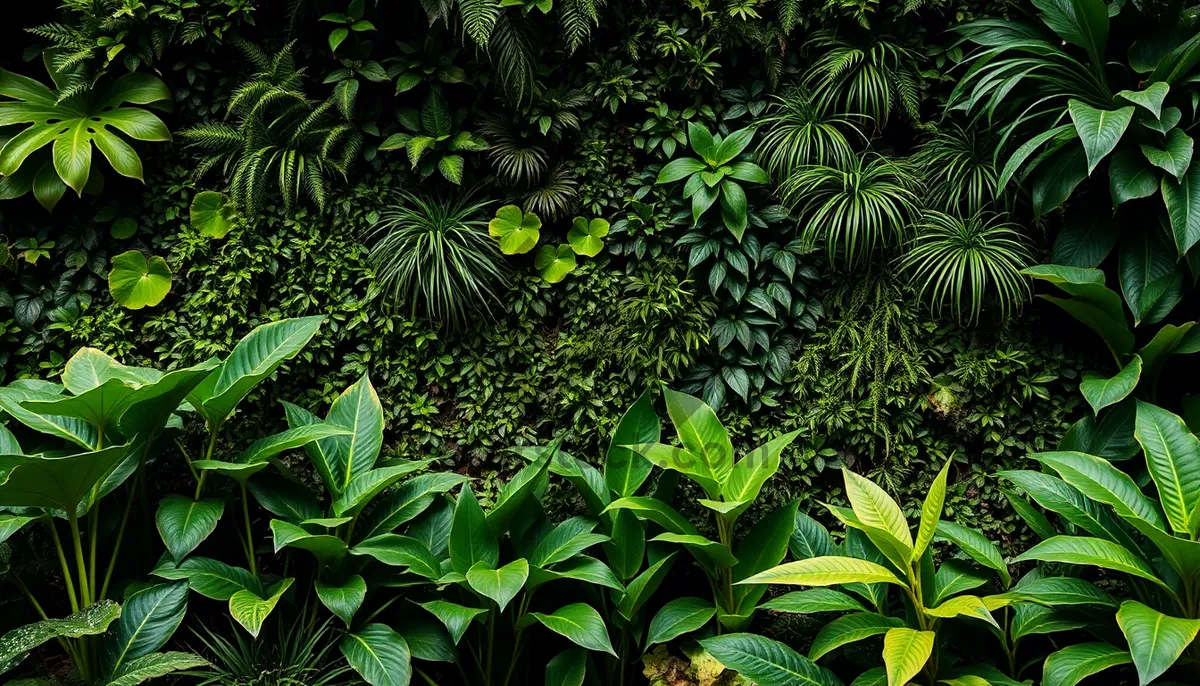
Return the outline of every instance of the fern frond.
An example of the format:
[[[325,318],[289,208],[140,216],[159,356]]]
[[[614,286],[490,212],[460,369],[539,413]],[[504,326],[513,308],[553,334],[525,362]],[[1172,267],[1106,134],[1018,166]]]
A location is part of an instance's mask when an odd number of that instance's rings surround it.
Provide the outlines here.
[[[492,34],[501,16],[499,3],[495,0],[458,0],[459,10],[464,29],[469,36],[481,47],[487,46],[491,40]]]

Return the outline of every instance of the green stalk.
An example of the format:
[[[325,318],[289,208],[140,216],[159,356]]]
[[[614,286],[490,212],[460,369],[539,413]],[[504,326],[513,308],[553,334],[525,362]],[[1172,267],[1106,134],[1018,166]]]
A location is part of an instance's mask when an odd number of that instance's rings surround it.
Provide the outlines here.
[[[258,577],[254,548],[253,543],[248,503],[246,484],[245,480],[239,480],[241,495],[243,515],[243,521],[246,533],[246,548],[250,571],[254,577]]]
[[[422,670],[418,667],[414,667],[415,673],[424,681],[431,686],[438,686],[438,684]]]
[[[68,519],[72,535],[72,539],[75,555],[82,603],[85,608],[92,604],[89,588],[87,581],[88,577],[87,568],[84,556],[83,545],[77,515],[73,512],[68,512]]]
[[[497,611],[490,612],[487,628],[487,648],[486,663],[485,684],[491,686],[492,682],[492,674],[494,651],[494,633],[496,620],[495,617],[499,609],[497,605]]]
[[[88,562],[89,574],[88,580],[89,590],[89,595],[98,601],[96,579],[96,570],[97,542],[100,528],[99,524],[100,501],[98,500],[92,510],[90,519],[88,536],[89,540],[89,558]]]
[[[64,581],[73,614],[81,610],[76,593],[75,586],[71,571],[65,555],[64,549],[58,534],[52,517],[47,519],[47,523],[50,529],[58,557],[64,576]]]

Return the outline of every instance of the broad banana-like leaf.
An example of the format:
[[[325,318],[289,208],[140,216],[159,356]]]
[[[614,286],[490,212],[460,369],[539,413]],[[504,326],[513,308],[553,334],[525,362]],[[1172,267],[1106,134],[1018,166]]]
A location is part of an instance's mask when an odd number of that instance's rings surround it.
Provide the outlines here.
[[[735,463],[728,479],[721,487],[721,496],[726,501],[740,504],[726,515],[730,521],[746,509],[758,496],[763,486],[779,469],[781,454],[795,439],[800,431],[794,431],[778,437],[751,451]]]
[[[377,460],[382,444],[384,423],[382,406],[368,376],[364,375],[335,399],[325,422],[347,428],[351,433],[321,440],[321,448],[329,457],[331,472],[336,481],[331,490],[338,496],[348,489],[351,483],[371,470]]]
[[[46,391],[10,386],[0,389],[0,408],[21,424],[37,431],[77,445],[85,450],[94,450],[97,445],[97,434],[95,429],[83,420],[73,417],[63,417],[51,415],[43,415],[22,407],[25,401],[40,400],[52,401],[58,398],[61,394]]]
[[[949,459],[942,467],[930,488],[922,507],[921,516],[917,537],[913,547],[911,560],[916,560],[921,557],[935,536],[944,505],[949,468],[953,460]]]
[[[888,686],[904,686],[921,671],[931,655],[936,634],[931,631],[920,631],[904,627],[889,629],[884,638],[883,657],[888,678]]]
[[[62,457],[0,456],[0,474],[8,473],[4,482],[0,484],[0,505],[14,507],[36,507],[75,512],[91,491],[128,453],[129,444]]]
[[[657,443],[660,439],[661,430],[658,418],[654,411],[651,394],[648,390],[626,411],[613,434],[606,456],[603,475],[606,485],[618,498],[634,496],[652,471],[652,464],[642,456],[627,447],[632,445]]]
[[[1147,468],[1157,488],[1160,502],[1173,531],[1193,539],[1200,531],[1200,440],[1189,429],[1181,418],[1168,411],[1138,400],[1135,436],[1143,449]]]
[[[1170,591],[1170,587],[1157,576],[1147,562],[1122,546],[1107,540],[1086,537],[1070,536],[1057,536],[1040,543],[1013,559],[1017,562],[1032,560],[1094,566],[1121,572],[1150,581]]]
[[[106,674],[118,674],[130,661],[153,653],[166,644],[183,620],[187,609],[188,584],[182,580],[149,587],[137,592],[126,599],[115,631],[105,642],[101,658]]]
[[[1136,601],[1128,600],[1122,604],[1116,616],[1117,622],[1129,643],[1129,651],[1142,684],[1149,684],[1171,667],[1200,631],[1200,619],[1184,619],[1168,616]]]
[[[1104,459],[1078,452],[1050,452],[1029,455],[1057,472],[1064,480],[1089,498],[1114,507],[1118,515],[1128,518],[1139,518],[1159,528],[1165,528],[1165,522],[1157,506],[1152,499],[1144,495],[1133,479]]]
[[[841,686],[841,681],[829,670],[800,655],[784,644],[755,634],[743,633],[734,633],[701,640],[701,645],[723,665],[762,686],[790,686],[803,683],[808,686]]]
[[[778,584],[812,586],[829,586],[855,582],[866,583],[891,583],[897,585],[904,585],[892,572],[880,565],[856,558],[835,556],[827,556],[783,564],[736,583],[743,584]]]
[[[1069,646],[1053,653],[1047,657],[1043,669],[1043,686],[1074,686],[1090,676],[1106,669],[1132,662],[1130,653],[1106,643],[1082,643]]]
[[[210,662],[190,653],[173,651],[161,653],[154,653],[128,661],[118,672],[109,676],[103,686],[135,686],[149,680],[175,672],[207,666]]]

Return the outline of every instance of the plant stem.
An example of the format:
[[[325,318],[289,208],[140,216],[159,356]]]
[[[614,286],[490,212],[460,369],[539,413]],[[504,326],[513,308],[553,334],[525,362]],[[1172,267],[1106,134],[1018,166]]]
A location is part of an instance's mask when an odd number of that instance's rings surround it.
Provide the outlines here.
[[[438,686],[438,684],[422,670],[418,667],[414,667],[415,673],[431,686]]]
[[[83,549],[83,545],[77,515],[73,512],[68,512],[68,519],[72,535],[72,540],[75,553],[81,600],[84,608],[91,606],[91,596],[89,590],[87,569]]]
[[[12,577],[14,582],[24,594],[39,616],[44,620],[49,620],[48,615],[32,593],[16,573]],[[78,659],[76,653],[71,645],[65,638],[58,636],[56,639],[73,663],[78,663]]]
[[[64,576],[64,581],[73,613],[81,611],[80,608],[70,567],[67,561],[63,547],[52,517],[47,519],[47,523],[50,529],[55,547]]]
[[[192,461],[184,446],[177,437],[173,440],[183,456],[194,481],[199,482],[199,476],[192,465]]]
[[[97,600],[101,600],[107,598],[107,593],[121,548],[137,490],[137,483],[141,478],[140,467],[139,473],[135,483],[130,485],[130,488],[112,552]]]
[[[96,578],[96,572],[97,542],[99,535],[100,525],[99,517],[101,502],[98,500],[94,506],[91,515],[88,529],[89,547],[89,556],[88,563],[89,575],[88,579],[89,589],[89,595],[98,601]]]
[[[397,595],[384,602],[380,607],[370,614],[363,622],[365,624],[369,623],[394,603],[402,597]]]
[[[498,605],[497,612],[489,612],[489,618],[487,628],[487,648],[485,678],[484,683],[490,686],[492,683],[492,672],[494,652],[494,633],[496,621],[496,615],[498,612]]]
[[[251,574],[257,578],[258,574],[256,563],[256,559],[252,536],[252,532],[249,511],[246,484],[245,480],[239,480],[243,513],[243,521],[246,533],[246,550]]]

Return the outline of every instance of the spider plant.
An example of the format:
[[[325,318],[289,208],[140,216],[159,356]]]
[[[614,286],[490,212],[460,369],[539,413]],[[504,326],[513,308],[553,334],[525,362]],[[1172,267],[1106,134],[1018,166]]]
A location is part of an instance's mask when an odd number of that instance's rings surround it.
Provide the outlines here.
[[[280,622],[275,641],[255,640],[238,630],[216,631],[207,626],[202,626],[202,632],[194,632],[210,658],[210,666],[193,674],[202,680],[198,686],[220,685],[225,686],[330,686],[354,683],[351,669],[334,649],[337,644],[331,630],[331,618],[311,630],[308,624],[298,619],[292,622]]]
[[[770,174],[776,178],[785,177],[801,166],[813,164],[844,167],[855,154],[845,134],[852,131],[860,140],[867,140],[858,123],[866,118],[857,115],[832,113],[818,105],[807,92],[801,89],[792,89],[781,97],[777,96],[764,117],[757,121],[764,127],[764,134],[758,149],[758,159]]]
[[[900,109],[912,120],[918,119],[919,86],[918,55],[888,35],[875,35],[866,40],[847,39],[830,30],[815,32],[806,47],[819,53],[804,77],[803,85],[812,91],[815,101],[825,110],[869,116],[878,128],[884,128],[893,112]]]
[[[489,238],[486,215],[487,202],[476,202],[469,195],[448,199],[406,193],[399,194],[395,203],[383,211],[372,235],[377,239],[371,251],[371,259],[380,285],[398,308],[406,301],[412,314],[421,313],[431,320],[455,326],[467,323],[471,312],[488,309],[490,303],[499,302],[497,291],[507,285],[507,273],[494,242]]]
[[[960,321],[977,322],[986,301],[994,302],[1003,316],[1008,316],[1031,296],[1028,281],[1020,271],[1035,262],[1017,225],[1002,221],[998,215],[982,212],[963,218],[930,209],[916,222],[914,238],[910,242],[908,251],[901,259],[901,266],[919,288],[919,297],[926,299],[936,315],[948,306]]]
[[[975,128],[952,123],[944,128],[940,128],[927,135],[911,160],[922,177],[927,191],[924,197],[926,205],[946,212],[961,212],[974,216],[997,197],[999,171],[994,162],[994,153],[998,140]]]
[[[852,157],[845,167],[811,165],[798,168],[779,186],[782,200],[800,215],[803,239],[810,244],[824,242],[831,263],[839,258],[851,267],[868,260],[879,250],[901,245],[908,236],[910,219],[917,213],[919,179],[909,162],[876,154]]]

